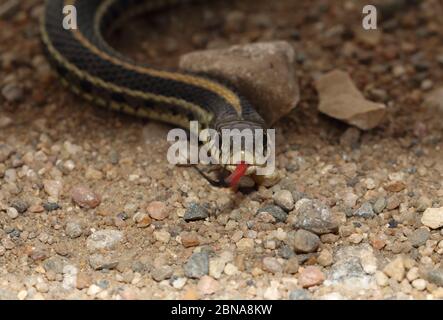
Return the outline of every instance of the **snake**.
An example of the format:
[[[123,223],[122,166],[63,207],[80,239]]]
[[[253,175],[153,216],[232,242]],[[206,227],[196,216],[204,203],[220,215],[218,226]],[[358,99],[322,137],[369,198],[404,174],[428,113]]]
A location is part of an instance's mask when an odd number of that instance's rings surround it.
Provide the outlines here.
[[[210,128],[220,132],[224,130],[266,129],[265,122],[249,101],[227,80],[210,74],[187,72],[176,69],[167,69],[137,62],[112,47],[107,40],[107,36],[116,28],[116,24],[121,24],[143,13],[156,12],[173,6],[186,5],[191,0],[46,0],[40,26],[40,32],[45,54],[51,65],[56,71],[62,83],[68,87],[76,94],[97,105],[139,117],[164,122],[188,129],[190,121],[197,121],[202,128]],[[253,173],[253,166],[246,167],[244,161],[236,166],[229,166],[230,172],[237,172],[231,178],[237,182],[240,175]],[[74,28],[65,28],[64,21],[66,14],[65,8],[75,8],[77,24]]]

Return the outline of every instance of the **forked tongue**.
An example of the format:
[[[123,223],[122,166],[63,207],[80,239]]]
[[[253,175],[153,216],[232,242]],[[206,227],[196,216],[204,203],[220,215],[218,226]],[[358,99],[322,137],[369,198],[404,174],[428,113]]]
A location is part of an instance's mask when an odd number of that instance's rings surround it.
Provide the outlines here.
[[[244,176],[248,168],[248,164],[247,164],[244,162],[240,162],[237,166],[235,170],[231,174],[230,176],[226,178],[226,182],[230,185],[231,188],[235,188],[238,184],[242,176],[243,177]]]

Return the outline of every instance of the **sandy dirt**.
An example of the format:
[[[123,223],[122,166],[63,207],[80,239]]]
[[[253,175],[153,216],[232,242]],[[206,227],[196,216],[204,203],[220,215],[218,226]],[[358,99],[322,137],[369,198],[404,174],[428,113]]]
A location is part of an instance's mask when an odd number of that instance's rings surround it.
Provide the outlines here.
[[[138,60],[168,67],[176,66],[180,55],[194,50],[260,41],[285,40],[292,44],[297,54],[297,70],[302,100],[294,111],[277,124],[277,167],[284,179],[272,188],[261,187],[246,193],[212,187],[192,168],[172,166],[166,160],[167,142],[165,136],[172,126],[103,110],[76,97],[61,85],[44,58],[39,41],[38,19],[42,11],[42,1],[29,0],[20,4],[12,15],[0,19],[0,210],[0,299],[332,299],[443,298],[443,269],[440,264],[443,247],[443,230],[424,226],[421,220],[425,209],[443,207],[443,110],[423,103],[430,92],[443,85],[442,7],[435,1],[427,1],[411,9],[404,6],[390,17],[387,7],[380,38],[374,43],[355,32],[361,25],[361,4],[357,1],[232,1],[181,8],[143,17],[116,32],[111,43]],[[362,132],[317,113],[318,97],[313,85],[318,76],[333,69],[341,69],[349,73],[367,99],[387,104],[387,116],[377,129]],[[337,222],[339,228],[323,234],[318,232],[298,233],[294,224],[305,201],[322,202]],[[73,199],[73,187],[86,186],[100,204],[92,209],[81,207]],[[271,206],[276,213],[280,202],[289,203],[283,219],[258,209]],[[183,216],[191,210],[205,211],[209,218],[188,222]],[[369,217],[356,215],[360,209],[369,211]],[[232,22],[240,11],[240,22]]]

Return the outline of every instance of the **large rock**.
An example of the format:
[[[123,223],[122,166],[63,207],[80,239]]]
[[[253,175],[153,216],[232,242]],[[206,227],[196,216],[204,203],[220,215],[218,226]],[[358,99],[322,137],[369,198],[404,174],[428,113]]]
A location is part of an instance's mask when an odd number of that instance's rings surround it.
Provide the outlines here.
[[[372,102],[365,99],[361,92],[357,88],[348,74],[339,70],[334,70],[320,77],[315,84],[320,97],[319,111],[333,118],[340,120],[364,130],[368,130],[372,129],[380,124],[384,117],[386,112],[386,107],[384,104]]]
[[[334,256],[334,262],[329,271],[327,278],[332,288],[339,293],[351,296],[362,290],[366,291],[374,288],[376,284],[374,275],[377,270],[377,260],[371,247],[367,244],[345,247],[338,249]]]
[[[88,238],[86,244],[87,249],[91,251],[108,250],[112,250],[122,241],[123,237],[123,233],[116,230],[107,229],[105,230],[99,230],[92,233]]]
[[[215,76],[224,78],[237,87],[242,94],[250,100],[253,105],[268,124],[271,125],[291,111],[297,104],[300,98],[299,89],[294,70],[295,53],[290,44],[283,41],[270,42],[239,45],[224,49],[192,52],[182,56],[180,60],[180,68],[186,71],[207,73]]]
[[[295,215],[294,227],[304,229],[320,235],[328,233],[335,233],[338,229],[338,222],[336,218],[332,213],[328,206],[318,200],[302,199],[297,202],[297,203],[293,212]]]

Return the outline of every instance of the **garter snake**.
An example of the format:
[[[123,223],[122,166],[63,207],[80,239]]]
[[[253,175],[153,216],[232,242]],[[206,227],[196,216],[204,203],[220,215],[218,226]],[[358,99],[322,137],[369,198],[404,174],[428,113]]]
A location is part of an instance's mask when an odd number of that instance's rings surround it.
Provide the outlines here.
[[[77,94],[101,106],[120,111],[137,116],[161,121],[187,128],[192,120],[198,121],[202,127],[215,129],[219,132],[223,129],[265,129],[264,121],[248,101],[224,80],[215,79],[211,76],[157,68],[148,65],[136,63],[113,48],[107,43],[105,35],[114,28],[116,21],[125,21],[143,12],[151,12],[160,10],[175,4],[189,3],[185,0],[46,0],[44,13],[41,25],[41,35],[47,57],[59,75],[63,83],[69,87]],[[75,6],[77,17],[77,28],[65,28],[63,22],[66,16],[63,9],[67,6]]]

